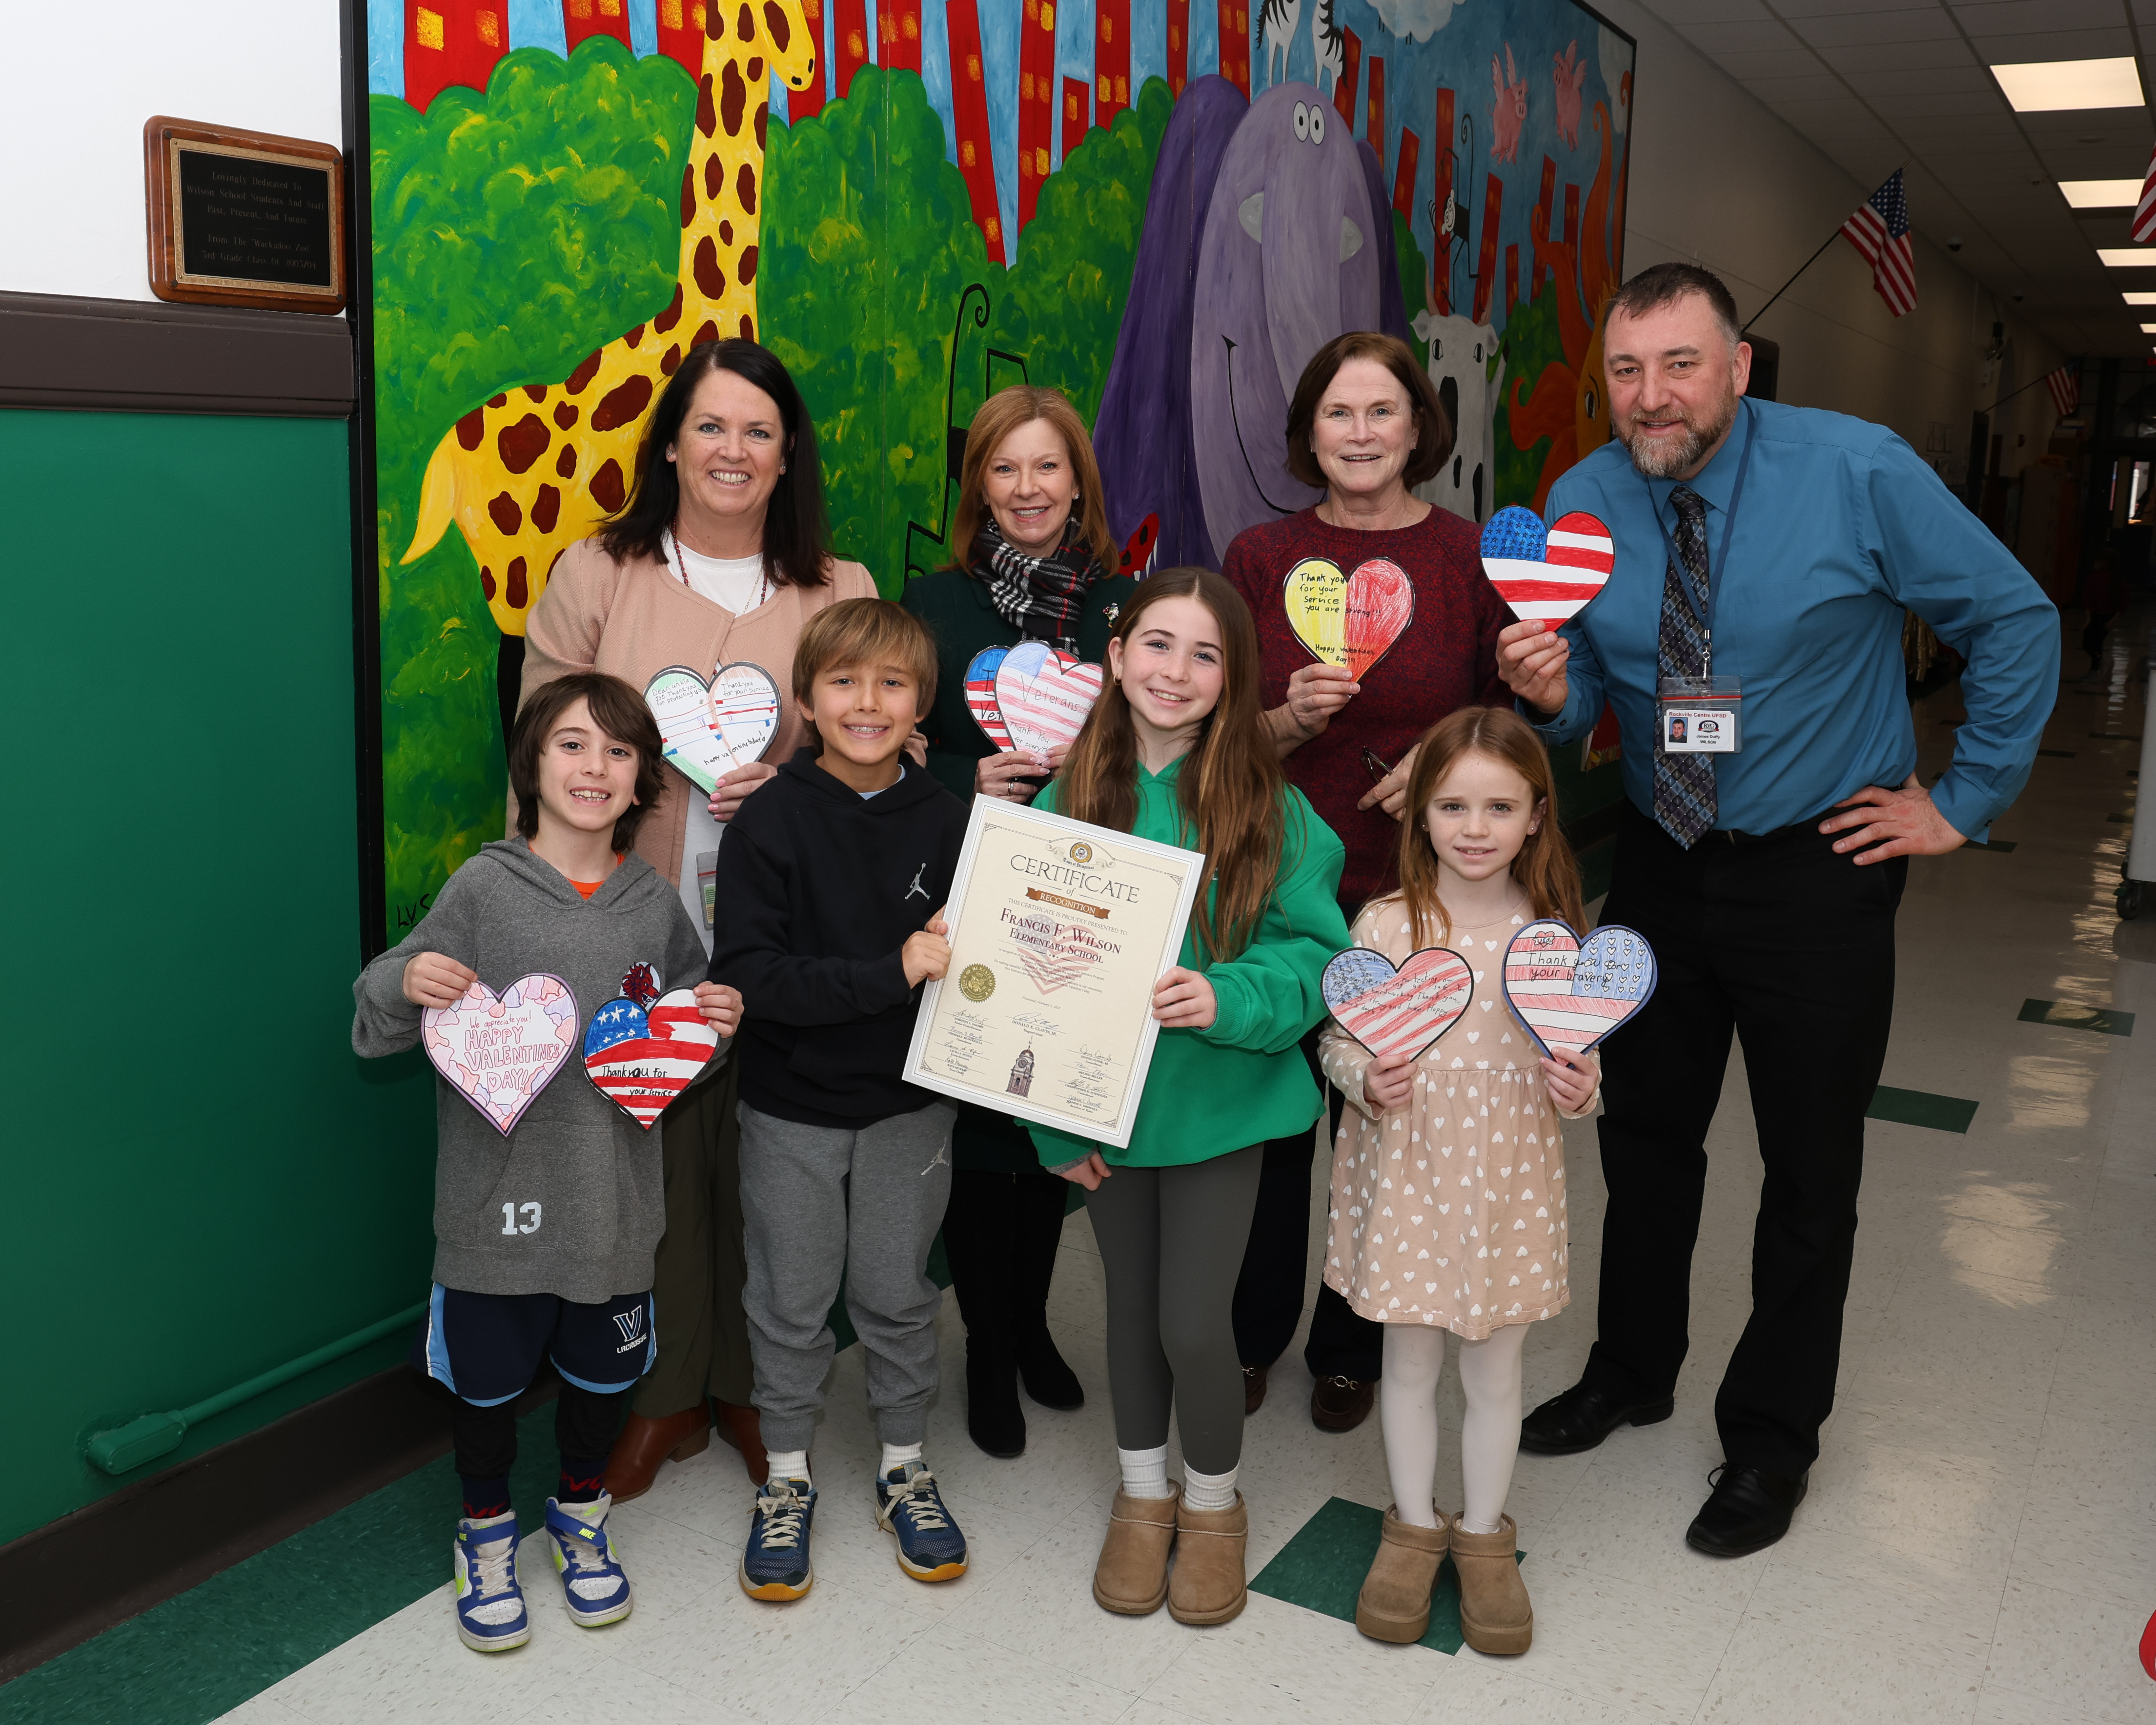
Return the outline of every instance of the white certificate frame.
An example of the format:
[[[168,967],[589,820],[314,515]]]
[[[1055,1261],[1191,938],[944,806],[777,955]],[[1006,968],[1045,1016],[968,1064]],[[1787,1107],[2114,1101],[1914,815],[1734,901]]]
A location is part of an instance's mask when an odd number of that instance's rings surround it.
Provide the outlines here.
[[[954,947],[947,976],[926,984],[902,1075],[910,1084],[1119,1149],[1128,1147],[1160,1028],[1151,1010],[1151,992],[1160,976],[1178,965],[1195,896],[1209,878],[1204,855],[1009,801],[977,796],[973,802],[946,911]],[[968,917],[984,848],[997,850],[1007,842],[1030,845],[1039,854],[1057,858],[1027,892],[1032,901],[1076,910],[1106,923],[1111,910],[1047,890],[1053,885],[1075,894],[1088,890],[1062,877],[1069,870],[1095,880],[1116,874],[1116,885],[1132,886],[1151,880],[1173,889],[1168,912],[1149,906],[1121,985],[1135,998],[1137,977],[1144,979],[1143,999],[1117,999],[1106,1012],[1089,1014],[1113,1025],[1126,1011],[1140,1019],[1137,1027],[1108,1033],[1126,1055],[1122,1079],[1112,1113],[1091,1117],[941,1070],[931,1050],[954,1014],[974,1009],[957,981],[972,967],[998,953],[977,916]],[[1076,998],[1054,1009],[1027,999],[1028,1010],[1044,1019],[1065,1019]],[[1009,902],[1004,883],[982,879],[983,906]],[[1108,859],[1089,873],[1095,858]]]

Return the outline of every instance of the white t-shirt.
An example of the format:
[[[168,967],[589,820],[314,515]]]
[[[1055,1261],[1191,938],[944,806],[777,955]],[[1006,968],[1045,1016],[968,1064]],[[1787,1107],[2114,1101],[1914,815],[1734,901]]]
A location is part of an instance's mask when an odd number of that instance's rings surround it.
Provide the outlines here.
[[[670,570],[685,571],[691,590],[738,616],[753,609],[771,596],[762,556],[727,559],[709,557],[677,542],[670,531],[664,534],[663,551]]]

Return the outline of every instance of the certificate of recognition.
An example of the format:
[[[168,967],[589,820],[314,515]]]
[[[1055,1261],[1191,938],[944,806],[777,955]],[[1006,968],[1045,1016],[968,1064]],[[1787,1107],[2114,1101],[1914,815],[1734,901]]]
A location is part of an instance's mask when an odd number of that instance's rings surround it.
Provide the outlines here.
[[[947,976],[925,988],[904,1075],[906,1081],[1085,1138],[1127,1147],[1159,1026],[1152,1015],[1152,993],[1160,976],[1177,964],[1194,900],[1207,877],[1204,855],[985,796],[975,799],[945,915],[953,952]]]

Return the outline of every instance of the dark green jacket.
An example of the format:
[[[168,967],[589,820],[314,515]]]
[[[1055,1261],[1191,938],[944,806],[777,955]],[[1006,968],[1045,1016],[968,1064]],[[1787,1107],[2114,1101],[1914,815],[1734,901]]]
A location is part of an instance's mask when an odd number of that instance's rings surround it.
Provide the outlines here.
[[[916,578],[907,586],[901,603],[930,628],[938,644],[937,699],[921,728],[927,743],[927,766],[956,795],[970,802],[978,760],[996,751],[967,709],[963,675],[972,658],[987,647],[1018,645],[1021,635],[993,608],[986,584],[963,569],[947,569]],[[1081,660],[1105,665],[1106,643],[1120,608],[1136,590],[1135,581],[1116,576],[1098,581],[1088,591],[1076,644]]]
[[[930,628],[937,642],[939,673],[937,701],[923,726],[929,768],[954,794],[970,803],[977,762],[995,750],[966,706],[963,685],[965,670],[973,656],[987,647],[1017,645],[1020,634],[994,609],[986,585],[964,570],[953,568],[917,578],[907,585],[901,603]],[[1032,1142],[1022,1124],[1009,1116],[968,1105],[962,1106],[953,1137],[952,1163],[960,1172],[1038,1174],[1040,1166]],[[1119,576],[1098,581],[1088,592],[1077,644],[1081,659],[1105,664],[1106,643],[1120,607],[1135,590],[1136,582]]]

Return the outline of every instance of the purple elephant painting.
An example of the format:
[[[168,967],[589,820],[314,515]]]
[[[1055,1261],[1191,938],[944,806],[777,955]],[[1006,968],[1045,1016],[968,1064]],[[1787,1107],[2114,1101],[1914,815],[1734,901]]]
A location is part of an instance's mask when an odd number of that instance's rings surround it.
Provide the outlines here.
[[[1389,208],[1374,151],[1357,140],[1312,85],[1278,85],[1250,105],[1224,79],[1194,80],[1177,104],[1157,162],[1132,289],[1094,434],[1115,532],[1126,538],[1150,515],[1159,521],[1154,564],[1217,567],[1228,544],[1245,527],[1310,506],[1320,495],[1293,480],[1284,464],[1286,406],[1305,363],[1324,342],[1348,330],[1376,329],[1408,338]]]

